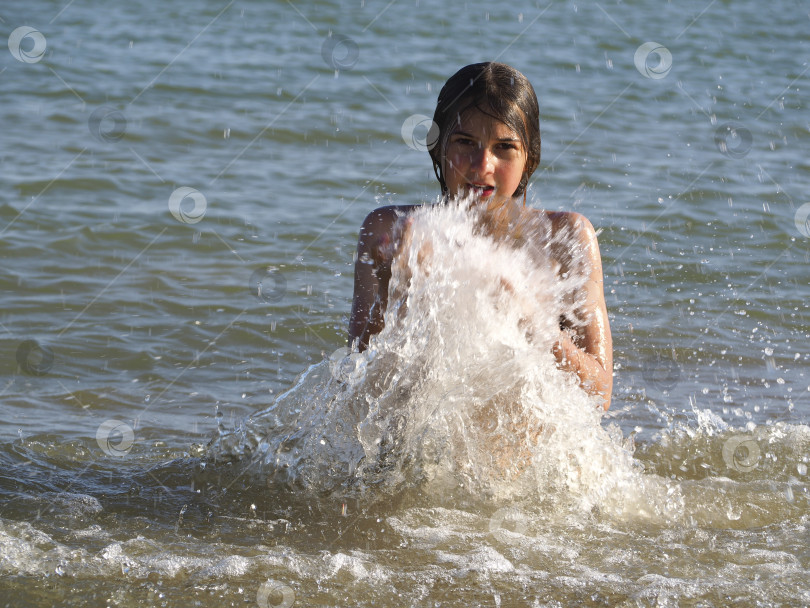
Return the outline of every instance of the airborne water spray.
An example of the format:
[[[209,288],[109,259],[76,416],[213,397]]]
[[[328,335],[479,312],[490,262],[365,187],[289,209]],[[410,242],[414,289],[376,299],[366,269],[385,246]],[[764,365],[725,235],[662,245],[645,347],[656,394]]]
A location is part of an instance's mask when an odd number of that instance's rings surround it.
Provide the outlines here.
[[[421,208],[400,220],[383,331],[371,338],[367,351],[342,353],[308,369],[291,388],[266,409],[251,416],[237,432],[218,440],[217,455],[249,455],[249,475],[272,482],[284,482],[308,491],[389,495],[402,490],[419,489],[441,502],[444,497],[464,495],[501,501],[520,499],[611,510],[662,511],[657,507],[635,503],[656,501],[661,492],[648,490],[657,483],[639,472],[617,429],[612,435],[602,428],[599,401],[582,390],[575,375],[558,369],[551,348],[560,335],[560,319],[567,319],[570,326],[585,322],[581,293],[589,271],[580,245],[566,230],[553,231],[546,214],[509,206],[493,211],[465,200]]]

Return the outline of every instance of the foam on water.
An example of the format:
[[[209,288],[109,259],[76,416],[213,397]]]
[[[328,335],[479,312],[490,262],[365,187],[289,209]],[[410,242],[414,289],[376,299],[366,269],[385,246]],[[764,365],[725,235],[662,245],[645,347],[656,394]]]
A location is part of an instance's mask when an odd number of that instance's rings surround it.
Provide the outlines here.
[[[314,491],[387,492],[417,487],[434,497],[470,496],[500,500],[522,498],[559,505],[572,504],[586,511],[596,506],[613,511],[662,515],[680,507],[677,491],[659,479],[642,475],[618,429],[604,429],[597,401],[581,388],[573,375],[558,369],[551,351],[562,315],[579,324],[587,321],[580,310],[580,292],[588,271],[579,243],[566,230],[553,233],[545,214],[524,213],[516,204],[497,213],[461,201],[422,208],[401,221],[400,252],[394,257],[385,326],[363,353],[341,351],[306,371],[288,392],[244,422],[241,428],[220,438],[212,450],[216,457],[250,454],[249,475],[291,483]],[[564,268],[559,267],[560,251],[570,252]]]
[[[445,424],[473,439],[477,421],[458,412],[467,402],[441,403],[432,419],[411,403],[433,378],[392,402],[369,389],[376,359],[364,353],[323,362],[309,369],[287,395],[246,422],[241,432],[226,434],[214,449],[230,463],[177,460],[142,471],[143,464],[88,459],[91,470],[65,484],[76,491],[44,492],[15,472],[10,479],[0,472],[0,491],[5,500],[0,526],[0,571],[35,604],[51,604],[50,589],[76,594],[91,581],[98,598],[119,597],[122,580],[127,586],[126,605],[157,605],[164,593],[221,605],[220,598],[249,603],[273,585],[303,602],[330,605],[418,605],[428,596],[476,605],[482,596],[502,597],[505,605],[538,603],[551,592],[564,605],[592,602],[615,605],[621,598],[642,606],[694,600],[723,606],[731,596],[762,605],[804,605],[808,602],[806,540],[810,511],[806,463],[810,437],[808,426],[783,424],[729,428],[718,418],[696,410],[698,423],[671,427],[652,443],[640,445],[634,456],[648,471],[637,470],[620,434],[587,417],[570,433],[557,423],[528,448],[527,460],[519,471],[449,439],[428,458],[406,422],[365,451],[362,424],[381,425],[371,408],[394,403],[410,415]],[[222,483],[227,491],[210,493],[187,487],[194,467],[203,464],[217,475],[230,470],[235,461],[240,476],[295,482],[300,491],[285,494],[274,487]],[[298,430],[324,402],[328,420],[339,420],[331,404],[345,405],[356,387],[367,387],[353,432],[331,433],[321,417]],[[37,438],[0,451],[0,471],[42,469]],[[308,455],[279,449],[273,428],[321,450]],[[420,502],[379,500],[403,490],[424,496]],[[579,467],[556,477],[545,466],[564,466],[573,459]],[[313,499],[311,490],[335,493],[340,500]],[[338,450],[342,442],[353,449],[354,465]],[[582,396],[582,412],[593,412],[591,399]],[[485,427],[483,436],[498,440],[497,428]],[[271,456],[287,463],[287,468],[271,465]],[[373,500],[351,500],[353,491]],[[49,583],[28,589],[29,581]],[[565,432],[563,447],[554,435]],[[267,423],[275,410],[279,421]]]

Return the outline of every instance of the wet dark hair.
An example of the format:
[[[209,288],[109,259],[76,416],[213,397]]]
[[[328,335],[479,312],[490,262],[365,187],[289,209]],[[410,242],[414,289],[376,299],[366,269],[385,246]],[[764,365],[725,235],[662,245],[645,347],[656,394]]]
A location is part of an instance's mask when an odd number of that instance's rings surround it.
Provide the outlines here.
[[[438,141],[430,150],[434,171],[444,194],[447,190],[442,161],[445,157],[446,146],[454,125],[459,123],[465,112],[474,108],[505,124],[517,133],[527,154],[527,158],[523,176],[513,197],[524,195],[528,180],[540,163],[541,141],[539,126],[539,107],[535,92],[529,81],[521,72],[504,63],[486,62],[469,65],[461,69],[448,79],[439,94],[433,120],[439,128]]]

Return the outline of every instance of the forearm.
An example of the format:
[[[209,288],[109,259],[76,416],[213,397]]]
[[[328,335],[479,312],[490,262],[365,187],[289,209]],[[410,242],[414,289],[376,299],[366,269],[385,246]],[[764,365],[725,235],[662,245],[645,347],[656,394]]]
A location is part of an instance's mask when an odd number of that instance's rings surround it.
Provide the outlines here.
[[[412,210],[415,206],[402,206],[400,207],[385,207],[375,210],[366,217],[360,231],[355,268],[355,279],[353,303],[348,335],[350,345],[357,339],[360,351],[367,347],[371,336],[382,331],[388,300],[388,287],[391,275],[391,263],[400,245],[401,230],[396,226],[402,215]]]
[[[350,348],[357,339],[360,352],[366,349],[371,336],[380,332],[384,326],[384,315],[387,305],[387,293],[390,276],[390,264],[385,263],[369,262],[370,258],[361,251],[355,266],[355,286],[351,316],[349,325],[348,340]]]
[[[576,373],[583,388],[588,393],[602,398],[604,410],[608,409],[611,401],[612,383],[612,370],[607,370],[603,364],[596,355],[589,353],[575,344],[568,332],[560,331],[560,338],[554,345],[552,350],[560,369]]]

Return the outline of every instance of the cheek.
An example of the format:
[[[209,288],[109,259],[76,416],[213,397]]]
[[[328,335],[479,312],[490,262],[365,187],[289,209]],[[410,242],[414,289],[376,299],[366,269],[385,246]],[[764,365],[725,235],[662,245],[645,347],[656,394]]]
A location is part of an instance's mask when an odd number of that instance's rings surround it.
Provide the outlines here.
[[[452,150],[448,153],[447,158],[448,162],[453,166],[457,168],[463,166],[469,160],[464,154],[457,150]]]
[[[504,193],[508,192],[508,196],[513,196],[520,184],[523,174],[525,168],[525,164],[521,162],[515,163],[505,163],[499,166],[496,170],[496,178],[500,187]]]
[[[517,186],[522,178],[524,166],[522,163],[507,163],[506,165],[499,167],[500,171],[499,170],[500,177],[503,182]]]
[[[459,152],[450,151],[445,158],[445,178],[448,184],[452,186],[463,180],[463,176],[467,171],[469,164],[469,157]]]

